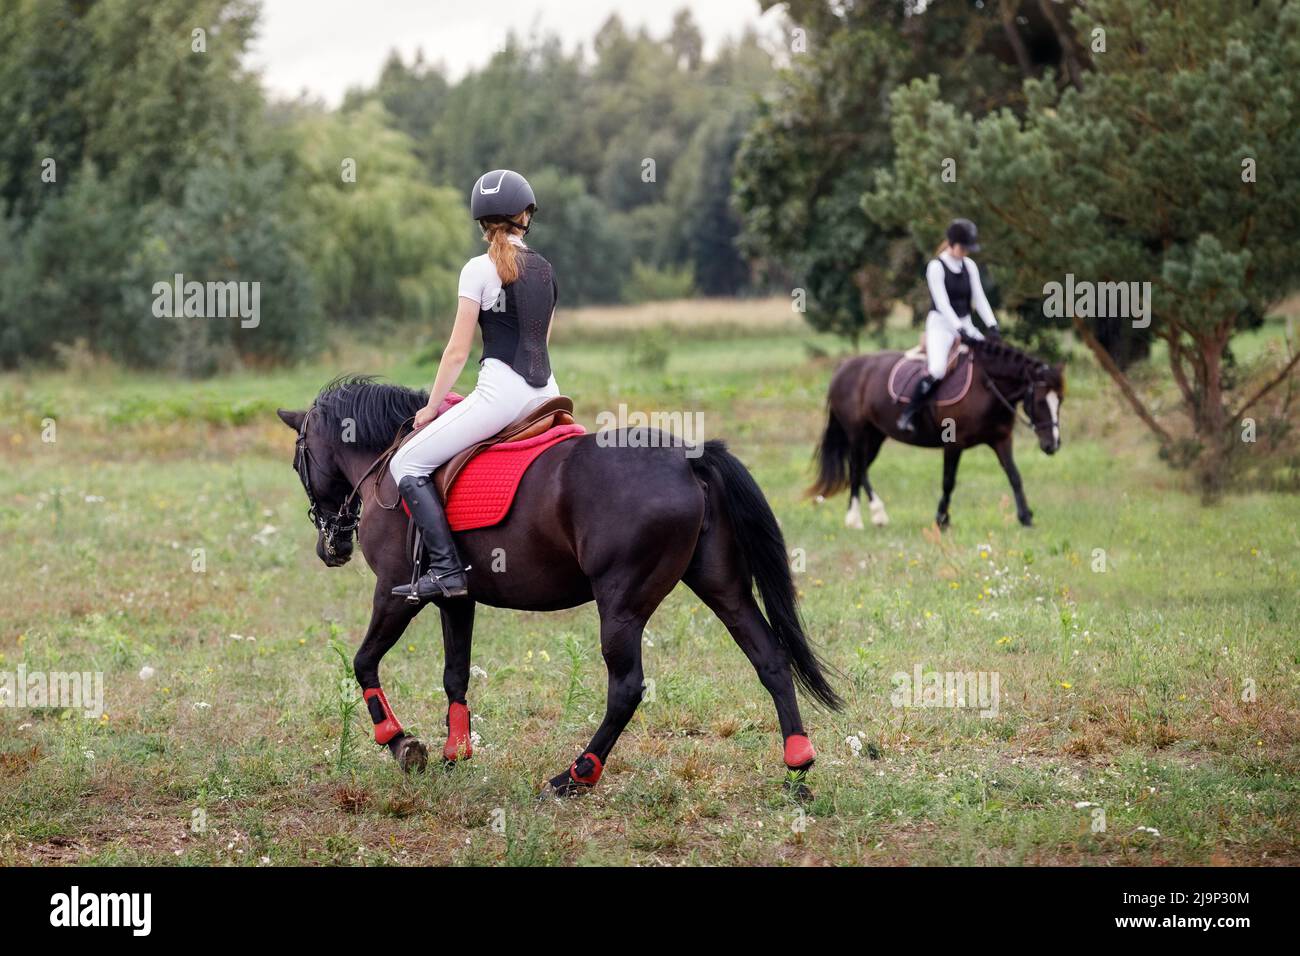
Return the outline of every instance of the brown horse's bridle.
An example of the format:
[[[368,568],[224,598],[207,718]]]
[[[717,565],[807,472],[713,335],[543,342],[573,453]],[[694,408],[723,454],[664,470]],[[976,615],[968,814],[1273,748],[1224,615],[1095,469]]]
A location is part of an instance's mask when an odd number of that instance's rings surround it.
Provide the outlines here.
[[[316,499],[311,486],[311,455],[307,442],[307,429],[312,413],[317,409],[314,403],[307,411],[299,428],[295,451],[294,466],[306,493],[309,505],[308,517],[321,536],[323,546],[327,554],[332,557],[336,555],[335,538],[349,538],[354,533],[360,522],[361,510],[360,500],[355,500],[356,488],[352,489],[337,512],[331,512],[321,507]]]
[[[1051,422],[1041,424],[1034,420],[1032,409],[1032,402],[1027,404],[1030,410],[1018,416],[1015,404],[1006,397],[997,387],[986,371],[981,369],[981,374],[984,384],[1007,410],[1011,412],[1013,418],[1019,417],[1022,422],[1030,427],[1036,434],[1052,426]],[[1024,384],[1031,395],[1035,381],[1030,372],[1026,371]]]
[[[314,403],[308,410],[299,429],[296,444],[294,467],[300,478],[309,502],[308,517],[321,535],[327,555],[334,556],[336,552],[334,541],[337,536],[350,537],[360,524],[362,503],[359,494],[361,487],[382,465],[386,465],[401,443],[407,425],[413,421],[413,416],[401,424],[396,440],[366,469],[361,477],[351,488],[337,512],[331,512],[320,507],[311,489],[310,476],[311,455],[307,443],[307,428],[312,413],[317,409]],[[400,503],[400,497],[391,504],[385,504],[379,499],[377,481],[374,496],[377,505],[384,510],[395,510]]]

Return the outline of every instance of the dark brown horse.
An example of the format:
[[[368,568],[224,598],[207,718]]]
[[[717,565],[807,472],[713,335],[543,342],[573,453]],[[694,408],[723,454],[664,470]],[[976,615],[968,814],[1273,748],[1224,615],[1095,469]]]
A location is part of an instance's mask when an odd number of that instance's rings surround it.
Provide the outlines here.
[[[440,609],[445,656],[444,687],[449,700],[447,761],[469,755],[467,695],[475,604],[544,612],[597,602],[601,647],[608,671],[607,712],[585,751],[548,785],[557,793],[569,796],[593,785],[643,694],[642,633],[649,617],[679,581],[686,583],[729,629],[775,702],[788,767],[802,776],[815,757],[801,721],[794,683],[829,708],[841,705],[801,627],[783,536],[764,496],[744,466],[717,440],[689,450],[671,437],[649,432],[633,442],[587,435],[559,443],[542,454],[525,474],[508,518],[492,527],[458,533],[455,542],[469,570],[470,598],[451,601]],[[353,664],[381,742],[405,769],[424,768],[426,747],[402,729],[379,686],[379,663],[422,607],[390,594],[393,587],[412,580],[412,557],[407,545],[407,520],[388,470],[375,463],[428,398],[422,393],[360,377],[330,382],[307,411],[279,411],[280,418],[299,434],[295,463],[318,531],[317,554],[328,567],[341,566],[351,558],[355,528],[366,560],[377,577],[371,621]],[[754,584],[763,600],[766,618],[753,597]]]
[[[1012,443],[1017,405],[1022,405],[1043,451],[1051,456],[1060,448],[1059,410],[1064,393],[1064,370],[1036,359],[1000,341],[966,341],[973,354],[974,370],[969,390],[958,404],[936,409],[934,405],[917,417],[915,433],[901,432],[896,425],[901,409],[889,392],[888,377],[903,353],[890,351],[855,357],[842,364],[831,379],[828,396],[828,422],[818,451],[819,475],[809,494],[828,496],[847,486],[850,496],[845,525],[862,529],[859,490],[866,489],[872,522],[881,527],[889,522],[882,500],[873,492],[867,473],[886,438],[944,450],[943,485],[935,520],[941,529],[949,525],[949,506],[962,451],[975,445],[991,446],[1011,484],[1021,525],[1032,526],[1032,515],[1013,456]]]

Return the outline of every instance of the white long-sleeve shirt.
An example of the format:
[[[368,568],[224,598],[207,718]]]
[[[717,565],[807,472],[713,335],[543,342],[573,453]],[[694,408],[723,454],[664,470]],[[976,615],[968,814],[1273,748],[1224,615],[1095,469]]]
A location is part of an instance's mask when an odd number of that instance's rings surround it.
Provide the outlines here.
[[[977,265],[969,256],[960,260],[945,251],[929,263],[926,273],[927,282],[935,307],[930,314],[931,320],[934,316],[954,334],[961,330],[976,338],[984,337],[973,324],[970,315],[958,316],[952,307],[947,294],[944,273],[945,269],[955,274],[959,272],[964,261],[970,281],[972,306],[988,327],[997,327],[997,320],[983,290]]]

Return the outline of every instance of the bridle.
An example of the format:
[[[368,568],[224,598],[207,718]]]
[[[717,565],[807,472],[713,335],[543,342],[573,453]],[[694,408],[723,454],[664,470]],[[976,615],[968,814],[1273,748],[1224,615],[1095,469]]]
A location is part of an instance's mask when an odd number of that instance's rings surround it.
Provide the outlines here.
[[[1040,423],[1035,420],[1033,413],[1034,402],[1025,403],[1029,410],[1017,416],[1016,405],[1001,392],[985,370],[981,368],[981,374],[985,385],[1006,409],[1011,412],[1013,418],[1018,418],[1027,425],[1037,434],[1054,427],[1051,421]],[[1026,370],[1023,385],[1026,392],[1015,394],[1015,401],[1022,401],[1025,393],[1032,395],[1034,386],[1037,382],[1030,371]]]
[[[315,498],[311,484],[311,466],[312,458],[307,442],[307,428],[316,407],[314,403],[307,411],[299,428],[295,451],[294,466],[306,493],[309,505],[307,515],[320,534],[325,552],[330,557],[336,556],[337,551],[335,543],[336,538],[349,539],[359,526],[361,515],[361,502],[356,496],[356,485],[346,496],[338,512],[332,512],[322,508]]]
[[[331,512],[322,508],[316,500],[311,488],[310,477],[311,457],[307,442],[307,429],[312,413],[317,409],[314,403],[307,411],[299,428],[295,452],[294,467],[303,485],[309,502],[308,517],[321,535],[326,553],[331,557],[336,556],[335,537],[349,538],[356,531],[361,519],[362,502],[359,492],[364,483],[389,461],[401,443],[407,425],[413,421],[413,416],[402,423],[392,444],[370,465],[344,498],[339,511]],[[380,500],[376,486],[374,497],[376,505],[384,510],[393,511],[400,505],[400,497],[390,505]]]

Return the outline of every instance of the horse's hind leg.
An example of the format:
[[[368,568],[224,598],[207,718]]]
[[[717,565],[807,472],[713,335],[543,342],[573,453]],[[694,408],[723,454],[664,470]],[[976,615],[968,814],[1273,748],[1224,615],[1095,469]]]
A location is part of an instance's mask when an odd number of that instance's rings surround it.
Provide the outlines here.
[[[607,705],[604,718],[586,749],[567,770],[549,781],[549,787],[557,796],[572,796],[594,786],[603,772],[604,764],[615,743],[637,708],[643,694],[642,635],[648,615],[633,614],[626,616],[618,611],[601,607],[601,646],[608,673]]]
[[[864,527],[859,497],[859,488],[865,490],[868,500],[872,523],[877,526],[888,525],[888,518],[882,501],[874,492],[869,480],[869,468],[877,456],[885,437],[881,431],[868,423],[853,442],[849,455],[849,469],[850,473],[849,492],[850,498],[849,509],[845,517],[845,526],[859,530]]]
[[[448,738],[443,750],[444,762],[449,765],[460,759],[466,759],[472,756],[470,717],[466,696],[470,677],[471,646],[476,603],[469,600],[450,601],[441,611],[444,651],[444,688],[448,698],[448,713],[447,718]]]
[[[363,692],[365,703],[374,724],[376,744],[387,747],[404,771],[423,770],[427,762],[427,749],[416,738],[405,733],[380,685],[378,673],[381,659],[400,638],[420,608],[390,594],[393,583],[382,578],[376,586],[371,619],[364,638],[354,658],[354,672]]]
[[[753,596],[737,586],[710,590],[688,581],[704,603],[720,618],[755,670],[761,682],[773,699],[784,746],[783,758],[788,770],[802,774],[811,768],[816,755],[803,727],[788,655],[781,646]]]
[[[646,622],[688,569],[703,519],[703,496],[693,502],[685,499],[679,515],[661,515],[654,528],[625,528],[619,553],[589,555],[594,566],[612,569],[594,578],[592,588],[600,615],[601,650],[608,670],[607,706],[603,719],[585,751],[565,771],[548,781],[549,790],[558,795],[575,795],[591,788],[598,781],[610,752],[641,701],[643,690],[642,635]],[[628,542],[646,542],[629,554],[622,551]],[[647,543],[662,540],[662,547]]]
[[[787,769],[797,773],[796,786],[801,797],[809,795],[802,779],[814,762],[815,753],[803,727],[789,658],[755,600],[736,545],[715,525],[701,539],[694,563],[683,580],[720,619],[749,660],[774,702],[784,746],[783,756]]]
[[[875,493],[869,479],[869,469],[874,462],[886,437],[883,432],[868,424],[864,437],[863,469],[862,474],[864,487],[867,493],[872,524],[878,527],[888,526],[889,520],[882,499]]]

